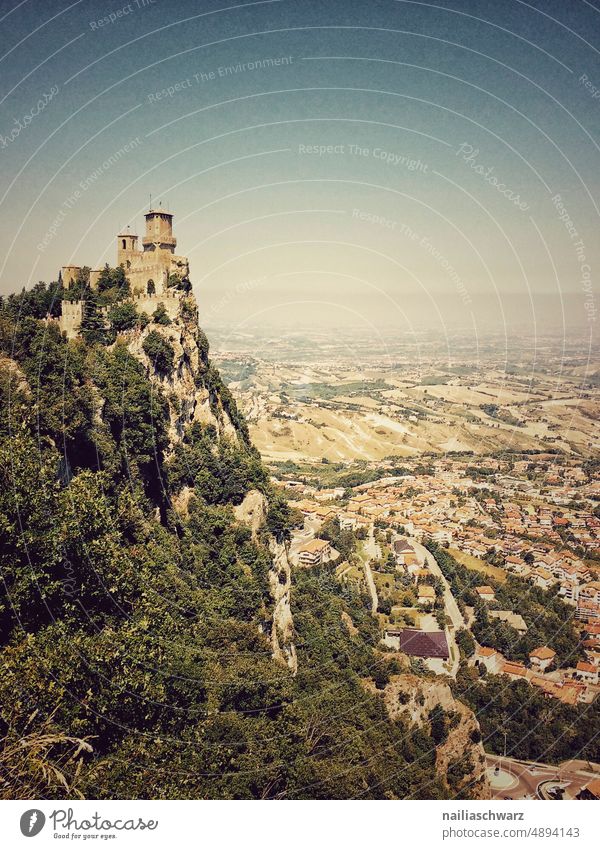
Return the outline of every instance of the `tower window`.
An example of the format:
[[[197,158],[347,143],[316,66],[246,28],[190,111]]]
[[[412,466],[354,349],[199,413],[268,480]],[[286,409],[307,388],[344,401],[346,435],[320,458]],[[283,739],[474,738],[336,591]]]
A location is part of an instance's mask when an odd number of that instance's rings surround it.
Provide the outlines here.
[[[124,238],[122,241],[122,249],[125,250],[126,248],[126,241]]]

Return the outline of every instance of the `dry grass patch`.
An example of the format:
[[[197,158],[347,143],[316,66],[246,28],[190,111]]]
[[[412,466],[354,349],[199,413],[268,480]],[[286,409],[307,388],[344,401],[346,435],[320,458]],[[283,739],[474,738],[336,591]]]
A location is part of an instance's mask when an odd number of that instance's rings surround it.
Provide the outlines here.
[[[506,571],[499,567],[493,566],[484,561],[479,558],[461,551],[453,548],[449,548],[449,553],[461,564],[469,569],[477,571],[487,575],[495,579],[502,584],[506,579]]]

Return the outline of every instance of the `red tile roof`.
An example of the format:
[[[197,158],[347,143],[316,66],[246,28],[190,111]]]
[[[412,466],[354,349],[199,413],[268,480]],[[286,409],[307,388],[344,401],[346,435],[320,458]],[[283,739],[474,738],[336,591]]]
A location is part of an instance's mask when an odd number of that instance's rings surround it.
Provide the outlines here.
[[[551,649],[545,646],[538,648],[531,652],[530,651],[529,658],[533,657],[537,658],[541,660],[549,659],[555,657],[555,652]]]
[[[494,649],[489,647],[484,646],[480,646],[477,650],[477,654],[481,656],[490,657],[496,654],[498,652]]]
[[[527,672],[525,668],[522,664],[511,662],[506,662],[502,668],[502,672],[505,674],[519,675],[517,676],[527,677]]]

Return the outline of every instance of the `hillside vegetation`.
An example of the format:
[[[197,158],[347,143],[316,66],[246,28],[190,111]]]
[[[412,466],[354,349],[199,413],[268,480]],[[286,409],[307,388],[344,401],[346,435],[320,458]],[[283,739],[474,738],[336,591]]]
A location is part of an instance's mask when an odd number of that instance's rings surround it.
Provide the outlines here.
[[[289,584],[289,575],[274,571],[274,551],[283,563],[289,521],[287,504],[272,488],[240,414],[210,360],[193,296],[182,292],[180,316],[169,324],[161,313],[120,333],[105,334],[93,306],[83,337],[68,342],[48,315],[57,315],[56,290],[42,285],[0,303],[0,796],[4,798],[389,798],[449,795],[435,768],[435,741],[427,730],[389,717],[382,699],[363,685],[374,677],[384,685],[388,674],[375,650],[378,632],[361,596],[341,587],[326,570],[301,573],[291,588],[292,633],[283,634],[274,608],[282,603],[273,586]],[[265,518],[257,529],[235,519],[234,511],[252,491],[264,498]],[[117,274],[107,277],[104,300],[120,282]],[[285,651],[274,657],[274,628]],[[297,673],[289,657],[292,638],[297,651]]]

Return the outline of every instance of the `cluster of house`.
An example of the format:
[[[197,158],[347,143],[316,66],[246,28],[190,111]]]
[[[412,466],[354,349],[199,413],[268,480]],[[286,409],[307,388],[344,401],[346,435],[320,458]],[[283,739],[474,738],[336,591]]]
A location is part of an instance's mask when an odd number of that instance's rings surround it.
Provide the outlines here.
[[[382,641],[387,647],[423,661],[426,667],[437,673],[447,671],[443,665],[450,657],[447,631],[421,627],[421,629],[388,627],[384,631]],[[392,540],[391,547],[396,570],[408,576],[416,586],[417,604],[423,611],[432,610],[436,600],[436,591],[430,583],[425,583],[433,576],[423,557],[407,537],[398,535]],[[393,606],[391,610],[392,615],[406,613],[406,609]]]
[[[397,570],[403,572],[416,584],[417,598],[418,605],[427,609],[433,606],[436,598],[435,589],[426,580],[431,577],[431,573],[422,557],[408,539],[398,535],[393,541],[391,548]]]
[[[586,660],[579,660],[573,668],[565,669],[553,669],[557,654],[547,646],[538,647],[530,653],[528,665],[508,660],[497,650],[490,647],[478,645],[470,663],[482,665],[490,674],[502,674],[513,680],[522,680],[541,690],[546,697],[555,698],[567,704],[574,705],[580,702],[591,702],[600,691],[600,624],[593,623],[587,626],[583,643]]]
[[[318,523],[336,516],[342,528],[367,530],[375,524],[403,530],[417,541],[427,537],[441,544],[450,544],[466,553],[482,559],[491,556],[500,564],[545,590],[555,585],[564,600],[576,607],[577,617],[584,621],[600,621],[600,593],[595,572],[573,549],[584,548],[587,558],[600,556],[600,522],[591,509],[592,499],[600,500],[600,485],[596,477],[591,482],[581,468],[552,454],[541,454],[532,459],[518,460],[510,465],[510,474],[499,460],[486,457],[484,464],[489,473],[483,483],[474,481],[468,461],[446,459],[433,462],[432,474],[408,474],[355,488],[352,497],[342,505],[334,504],[345,494],[343,489],[318,490],[295,483],[306,497],[296,503],[306,517]],[[580,509],[587,500],[590,509]]]
[[[575,463],[549,454],[507,464],[492,458],[485,458],[486,482],[473,481],[471,461],[448,458],[434,462],[427,474],[411,473],[356,487],[349,498],[341,487],[321,491],[297,481],[286,483],[301,498],[293,503],[316,531],[327,520],[337,518],[342,529],[370,531],[374,526],[402,531],[394,537],[391,546],[396,568],[409,576],[416,586],[418,605],[424,609],[433,608],[436,592],[427,579],[430,573],[411,541],[429,538],[482,559],[494,555],[494,562],[545,590],[557,585],[558,595],[576,608],[576,616],[586,630],[584,646],[587,657],[572,669],[547,671],[556,655],[544,645],[531,654],[528,666],[509,661],[493,649],[479,645],[474,659],[491,672],[504,674],[514,680],[522,679],[542,689],[545,695],[571,704],[592,699],[600,689],[598,681],[600,664],[600,560],[597,573],[590,558],[600,555],[600,519],[580,505],[600,499],[598,477],[591,480]],[[391,648],[425,659],[448,659],[448,643],[444,631],[414,631],[409,628],[387,628],[382,641]],[[299,552],[299,562],[308,566],[324,562],[331,557],[331,546],[319,539],[304,543]],[[506,622],[522,635],[528,628],[518,611],[491,609],[487,615]],[[482,602],[495,601],[494,588],[482,585],[474,588]],[[577,545],[585,550],[588,563],[573,552]]]

